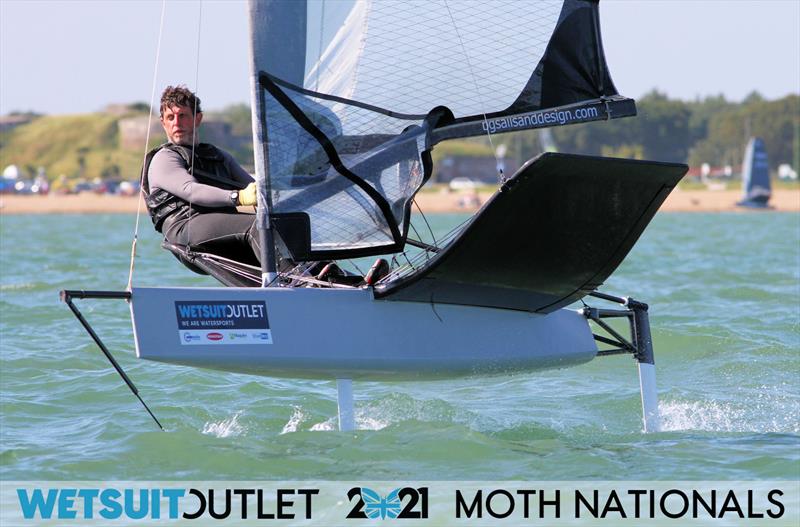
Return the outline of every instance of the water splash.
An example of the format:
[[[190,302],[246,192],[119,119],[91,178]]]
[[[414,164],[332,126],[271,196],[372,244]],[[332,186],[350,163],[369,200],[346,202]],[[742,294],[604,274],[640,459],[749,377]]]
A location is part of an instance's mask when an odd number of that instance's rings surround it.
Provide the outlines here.
[[[767,395],[760,395],[755,400],[747,401],[740,405],[716,401],[665,401],[659,404],[662,431],[683,431],[690,430],[724,432],[789,433],[800,433],[800,409],[795,401],[790,401],[783,397],[774,398]]]
[[[405,403],[398,405],[396,395],[377,402],[357,404],[355,410],[355,429],[360,430],[380,430],[395,422],[401,421],[408,418],[400,410],[408,410],[408,400],[418,405],[423,403],[417,403],[409,398],[404,399]],[[293,413],[279,435],[296,432],[302,429],[303,423],[309,420],[311,416],[299,406],[294,406]],[[338,431],[338,416],[334,416],[313,424],[307,429],[312,432],[323,431]],[[418,408],[414,415],[419,413]]]
[[[379,420],[367,415],[367,412],[361,412],[357,411],[355,420],[357,430],[379,430],[386,427],[388,423]],[[308,417],[301,407],[295,405],[293,413],[289,420],[284,426],[280,434],[281,435],[298,431],[303,423]],[[334,431],[338,430],[338,416],[333,416],[321,422],[313,424],[308,430],[314,432],[323,431]]]
[[[369,415],[368,411],[356,411],[355,422],[355,426],[356,430],[380,430],[387,427],[390,423]],[[310,429],[310,431],[334,431],[338,430],[338,417],[334,416],[322,422],[314,424]]]
[[[662,402],[659,406],[661,424],[660,431],[679,431],[694,430],[713,431],[736,432],[741,431],[741,424],[745,416],[742,409],[733,407],[731,405],[714,401],[676,401],[672,402]]]
[[[381,419],[367,415],[360,415],[360,412],[356,417],[356,425],[358,429],[363,430],[380,430],[387,427],[390,423]]]
[[[296,432],[299,426],[306,418],[306,416],[301,407],[297,406],[294,406],[294,410],[292,415],[289,420],[284,426],[279,435]]]
[[[333,417],[322,422],[314,424],[310,429],[310,431],[333,431],[338,429],[338,417]]]
[[[242,415],[242,411],[238,411],[231,417],[219,422],[206,422],[201,433],[208,435],[213,435],[219,438],[233,437],[241,435],[245,432],[245,427],[238,422],[239,417]]]

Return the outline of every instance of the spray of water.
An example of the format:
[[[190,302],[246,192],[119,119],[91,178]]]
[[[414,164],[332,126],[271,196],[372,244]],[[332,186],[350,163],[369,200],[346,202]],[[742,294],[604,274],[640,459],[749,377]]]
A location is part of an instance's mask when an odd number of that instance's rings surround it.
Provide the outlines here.
[[[288,422],[284,426],[280,434],[281,435],[289,433],[296,432],[298,428],[306,418],[306,416],[301,407],[294,405],[293,412]]]
[[[310,431],[332,431],[337,429],[337,419],[338,418],[334,417],[322,422],[314,424],[310,429]],[[356,426],[358,427],[358,423]]]
[[[230,418],[217,422],[209,422],[205,423],[202,432],[204,434],[213,435],[219,438],[233,437],[242,435],[246,430],[244,426],[239,423],[239,418],[242,414],[242,411],[238,411]]]
[[[391,424],[389,423],[370,415],[368,411],[357,411],[355,416],[356,430],[380,430]],[[338,417],[334,416],[322,422],[312,425],[309,431],[333,431],[338,430]]]
[[[763,386],[763,390],[756,396],[736,403],[712,401],[662,401],[659,407],[662,431],[679,431],[692,430],[721,432],[796,433],[800,433],[800,401],[784,394],[778,394]]]

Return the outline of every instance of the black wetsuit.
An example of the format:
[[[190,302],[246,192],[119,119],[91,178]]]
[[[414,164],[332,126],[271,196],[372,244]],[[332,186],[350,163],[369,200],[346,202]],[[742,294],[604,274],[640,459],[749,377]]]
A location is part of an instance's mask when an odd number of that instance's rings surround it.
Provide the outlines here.
[[[231,191],[245,188],[253,179],[229,154],[211,145],[202,143],[195,146],[192,163],[192,147],[167,143],[147,154],[145,166],[145,176],[143,182],[148,209],[156,229],[163,234],[167,242],[249,263],[257,263],[260,259],[259,238],[254,214],[238,212],[231,200]]]

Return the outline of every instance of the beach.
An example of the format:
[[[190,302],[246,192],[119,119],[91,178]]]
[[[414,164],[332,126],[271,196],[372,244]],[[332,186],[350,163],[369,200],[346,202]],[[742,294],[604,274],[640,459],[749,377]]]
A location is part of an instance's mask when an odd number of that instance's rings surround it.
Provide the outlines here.
[[[19,195],[9,194],[0,196],[0,214],[80,214],[103,213],[135,213],[140,201],[137,196],[96,195],[90,192],[73,195]],[[718,212],[747,210],[735,205],[741,198],[741,190],[685,190],[678,188],[673,191],[659,210],[666,212]],[[477,194],[478,202],[474,194],[462,191],[456,192],[420,192],[415,199],[423,211],[431,213],[458,212],[472,212],[491,197],[491,192],[482,192]],[[789,212],[800,212],[800,190],[777,189],[773,191],[770,204],[774,211]],[[142,201],[142,211],[146,210]],[[470,203],[464,207],[463,202]]]

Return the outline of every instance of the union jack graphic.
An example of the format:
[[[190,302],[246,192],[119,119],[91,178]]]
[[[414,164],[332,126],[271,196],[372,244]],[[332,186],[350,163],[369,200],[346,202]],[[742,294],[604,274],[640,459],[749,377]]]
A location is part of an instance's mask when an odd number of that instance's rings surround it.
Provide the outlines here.
[[[364,504],[364,511],[369,519],[383,519],[387,518],[394,519],[400,514],[401,508],[401,502],[398,496],[400,489],[398,488],[390,492],[383,498],[375,491],[365,487],[361,487],[361,494]]]

